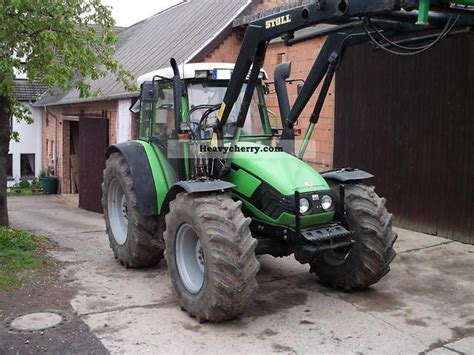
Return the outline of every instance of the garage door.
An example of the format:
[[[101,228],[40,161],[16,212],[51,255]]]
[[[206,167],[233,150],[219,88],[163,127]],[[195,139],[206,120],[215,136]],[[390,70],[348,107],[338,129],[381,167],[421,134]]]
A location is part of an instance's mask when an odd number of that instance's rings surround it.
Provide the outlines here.
[[[420,56],[404,58],[373,51],[367,45],[349,49],[336,78],[336,100],[334,165],[358,167],[373,172],[377,176],[374,180],[378,191],[388,199],[388,207],[396,214],[396,222],[399,226],[468,243],[474,244],[474,35],[465,35],[447,39],[430,51]]]
[[[107,118],[93,117],[80,117],[79,122],[80,161],[79,174],[79,207],[90,211],[102,213],[101,196],[101,187],[103,170],[105,167],[105,151],[108,146],[109,128],[109,123]]]

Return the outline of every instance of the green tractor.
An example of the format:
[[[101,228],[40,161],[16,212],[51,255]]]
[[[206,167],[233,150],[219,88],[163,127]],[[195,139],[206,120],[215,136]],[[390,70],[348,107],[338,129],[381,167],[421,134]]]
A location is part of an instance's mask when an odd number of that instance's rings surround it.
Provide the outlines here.
[[[240,315],[252,299],[257,286],[256,275],[259,269],[256,254],[269,254],[278,257],[294,254],[298,262],[309,263],[322,282],[344,289],[364,288],[376,282],[389,271],[389,265],[395,255],[392,246],[397,236],[391,229],[392,217],[385,208],[385,201],[361,181],[372,176],[357,170],[335,171],[320,175],[309,165],[296,157],[271,146],[272,138],[279,133],[271,128],[269,114],[265,102],[265,73],[261,71],[246,121],[234,153],[231,169],[224,180],[202,179],[203,173],[211,168],[207,156],[212,149],[207,149],[216,117],[211,114],[203,121],[204,113],[222,102],[234,65],[201,63],[185,65],[182,76],[182,114],[178,126],[194,133],[172,138],[176,131],[174,89],[168,78],[173,75],[171,68],[147,74],[139,79],[142,89],[137,108],[140,112],[138,140],[109,147],[103,185],[103,208],[110,244],[117,259],[127,268],[147,267],[160,261],[165,253],[174,288],[182,308],[201,320],[220,321]],[[240,103],[240,98],[224,129],[224,139],[231,139]],[[344,207],[339,203],[342,190],[345,197]],[[179,177],[181,165],[184,165],[184,179]],[[343,183],[339,182],[344,175],[347,180]]]
[[[281,257],[293,254],[298,262],[309,265],[322,283],[342,290],[363,289],[379,281],[388,271],[395,254],[393,246],[397,236],[392,229],[393,216],[387,212],[384,200],[365,181],[373,176],[365,171],[348,168],[319,173],[302,160],[311,138],[331,82],[347,46],[372,41],[383,51],[415,44],[417,53],[442,39],[455,27],[470,23],[462,16],[440,14],[428,18],[434,25],[421,29],[415,25],[417,13],[401,12],[399,0],[385,0],[380,2],[329,0],[284,8],[250,22],[235,65],[206,63],[186,64],[179,68],[175,60],[171,60],[171,67],[150,73],[138,78],[142,94],[132,110],[139,113],[139,140],[109,146],[103,182],[103,206],[107,232],[115,257],[127,268],[148,267],[166,258],[173,286],[181,307],[200,321],[222,321],[239,316],[251,301],[257,288],[256,275],[259,269],[258,253]],[[269,84],[262,68],[268,41],[284,35],[290,45],[295,31],[319,23],[333,24],[318,34],[329,36],[291,108],[288,99],[287,84],[291,69],[290,63],[283,63],[276,68],[274,82]],[[319,96],[299,151],[295,153],[295,123],[319,85]],[[266,107],[265,98],[269,85],[274,85],[278,97],[281,125],[276,128],[274,115]],[[406,0],[407,10],[417,7],[418,1]],[[382,44],[373,38],[381,32],[386,40]],[[389,36],[397,36],[397,42],[391,41]]]

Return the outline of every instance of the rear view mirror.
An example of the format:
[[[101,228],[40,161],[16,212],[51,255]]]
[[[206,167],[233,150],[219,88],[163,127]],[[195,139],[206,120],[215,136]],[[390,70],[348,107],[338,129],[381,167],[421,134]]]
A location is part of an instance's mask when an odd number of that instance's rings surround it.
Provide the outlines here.
[[[270,89],[268,85],[269,84],[267,84],[263,86],[263,91],[264,95],[269,95],[270,93]]]
[[[158,86],[158,82],[145,82],[142,84],[141,93],[141,101],[146,102],[156,102],[158,98],[159,91]]]
[[[161,100],[165,100],[166,96],[165,97],[165,93],[162,87],[159,86],[158,89],[158,93],[159,97]]]
[[[301,84],[297,84],[297,95],[299,96],[303,88],[303,84],[299,83]]]

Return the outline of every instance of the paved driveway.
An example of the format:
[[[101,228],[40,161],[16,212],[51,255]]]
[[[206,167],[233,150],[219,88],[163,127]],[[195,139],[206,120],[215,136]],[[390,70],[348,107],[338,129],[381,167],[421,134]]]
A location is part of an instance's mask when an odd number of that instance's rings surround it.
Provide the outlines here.
[[[362,353],[366,354],[397,353],[416,353],[445,354],[474,353],[474,247],[405,230],[398,230],[399,240],[396,245],[398,255],[387,277],[367,291],[355,293],[335,292],[318,284],[315,276],[308,275],[308,266],[302,266],[292,258],[275,259],[266,256],[260,257],[261,269],[258,278],[260,286],[254,305],[238,320],[221,324],[199,324],[179,309],[173,295],[165,263],[147,270],[126,270],[114,259],[105,234],[102,216],[65,205],[57,196],[25,197],[9,199],[10,218],[13,226],[42,234],[59,243],[60,248],[53,253],[55,257],[65,262],[64,277],[73,281],[78,290],[70,304],[111,353],[197,352],[234,353],[262,352],[307,353]]]

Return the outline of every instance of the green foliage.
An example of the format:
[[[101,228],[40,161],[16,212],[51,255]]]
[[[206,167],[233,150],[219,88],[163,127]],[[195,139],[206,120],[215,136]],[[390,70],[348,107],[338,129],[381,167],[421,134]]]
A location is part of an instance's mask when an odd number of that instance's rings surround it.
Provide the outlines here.
[[[36,189],[41,187],[41,184],[38,178],[35,177],[32,181],[31,184],[31,189]]]
[[[23,189],[25,188],[29,188],[31,186],[28,180],[21,180],[19,184],[19,187]]]
[[[3,227],[0,227],[0,250],[13,249],[23,251],[33,251],[37,246],[40,239],[34,236],[27,232]]]
[[[31,188],[21,188],[17,187],[15,188],[11,188],[7,189],[7,196],[29,196],[33,194],[33,192]]]
[[[40,245],[44,243],[44,239],[23,231],[15,230],[3,227],[0,227],[0,291],[14,289],[20,287],[29,272],[37,273],[40,265],[44,264],[44,260],[38,257],[35,252]]]
[[[36,80],[51,88],[56,87],[64,90],[77,89],[82,97],[98,94],[91,92],[89,79],[94,80],[113,72],[117,80],[121,81],[127,90],[136,91],[132,76],[113,56],[118,39],[113,31],[114,23],[110,8],[101,4],[100,0],[1,0],[0,6],[0,97],[6,97],[6,111],[21,120],[32,120],[29,111],[13,97],[13,74],[15,70],[27,72],[29,80]]]
[[[45,177],[49,176],[48,171],[46,170],[41,170],[39,174],[39,178],[40,180]]]

